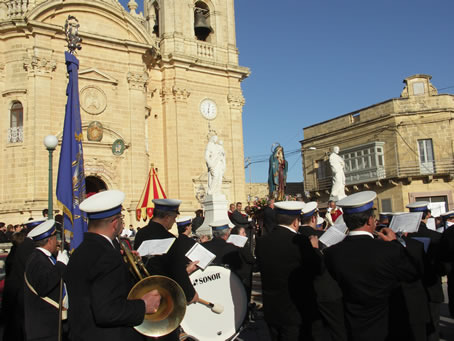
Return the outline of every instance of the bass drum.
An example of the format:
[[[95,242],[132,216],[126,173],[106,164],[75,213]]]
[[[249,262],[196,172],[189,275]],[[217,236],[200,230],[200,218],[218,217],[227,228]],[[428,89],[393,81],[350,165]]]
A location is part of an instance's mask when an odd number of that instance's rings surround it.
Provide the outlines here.
[[[186,313],[181,325],[187,335],[195,340],[204,341],[228,340],[235,336],[240,329],[245,319],[247,312],[247,297],[245,289],[241,281],[238,276],[228,269],[221,266],[211,265],[203,271],[199,269],[190,275],[192,283],[200,298],[215,304],[222,305],[223,309],[222,313],[218,314],[214,312],[208,307],[200,303],[191,304],[187,306]]]

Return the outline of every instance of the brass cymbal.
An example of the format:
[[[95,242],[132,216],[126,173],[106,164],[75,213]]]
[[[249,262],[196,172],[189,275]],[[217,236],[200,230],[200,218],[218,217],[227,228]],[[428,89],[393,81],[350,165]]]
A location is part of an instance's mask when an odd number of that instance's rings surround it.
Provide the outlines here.
[[[152,290],[156,289],[161,296],[161,301],[157,312],[153,314],[146,314],[143,323],[134,327],[138,332],[146,336],[153,337],[157,337],[167,335],[179,326],[185,314],[187,301],[184,293],[181,287],[173,280],[164,276],[150,276],[139,281],[129,292],[128,299],[139,299]]]

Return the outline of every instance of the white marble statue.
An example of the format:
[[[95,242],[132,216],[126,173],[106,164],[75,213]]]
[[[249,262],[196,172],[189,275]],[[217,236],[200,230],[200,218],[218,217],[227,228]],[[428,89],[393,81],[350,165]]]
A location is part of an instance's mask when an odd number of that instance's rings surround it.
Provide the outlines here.
[[[338,201],[346,196],[345,191],[345,177],[344,168],[345,164],[343,158],[338,155],[340,150],[338,146],[335,146],[332,153],[330,154],[329,161],[331,167],[332,175],[332,187],[330,196],[330,200]]]
[[[210,195],[222,194],[222,181],[226,166],[225,153],[222,141],[218,140],[218,136],[214,134],[210,139],[206,147],[205,154],[205,160],[207,165],[208,171],[208,187],[207,194]]]

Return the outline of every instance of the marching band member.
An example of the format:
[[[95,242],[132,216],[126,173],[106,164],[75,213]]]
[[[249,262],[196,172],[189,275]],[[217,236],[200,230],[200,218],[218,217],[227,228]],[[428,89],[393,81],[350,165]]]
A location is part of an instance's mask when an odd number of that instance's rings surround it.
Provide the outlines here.
[[[184,216],[182,217],[178,217],[176,220],[179,235],[178,237],[179,243],[181,246],[181,252],[185,254],[189,251],[196,242],[194,239],[190,238],[190,237],[192,230],[192,218],[189,216]]]
[[[35,247],[33,240],[27,236],[22,243],[14,247],[6,261],[10,264],[10,273],[6,273],[5,285],[3,293],[2,308],[2,312],[5,319],[5,329],[3,335],[3,340],[25,340],[24,311],[24,285],[25,287],[24,275],[26,263],[28,259]],[[44,222],[44,218],[24,222],[25,228],[22,233],[26,234],[31,232],[34,228]]]
[[[315,275],[314,280],[314,287],[316,295],[318,312],[322,319],[314,321],[312,328],[312,335],[314,340],[325,340],[340,341],[347,340],[347,336],[344,321],[344,317],[342,297],[342,293],[337,283],[331,276],[327,270],[323,268],[320,273]],[[317,202],[308,202],[303,207],[301,215],[301,225],[298,231],[303,235],[309,238],[312,236],[321,237],[325,231],[317,229],[318,217]],[[315,250],[323,262],[323,254],[316,248]]]
[[[29,257],[27,261],[25,272],[25,290],[24,294],[25,312],[25,327],[27,340],[43,340],[54,341],[58,338],[58,334],[60,295],[60,284],[69,258],[66,250],[58,252],[57,258],[53,257],[57,252],[57,240],[55,220],[51,219],[39,225],[28,234],[28,237],[33,239],[36,247]]]
[[[256,254],[259,267],[261,273],[264,315],[273,341],[291,341],[311,339],[312,321],[317,318],[315,295],[313,287],[313,277],[320,272],[320,258],[312,248],[317,246],[316,239],[310,240],[306,237],[298,234],[301,210],[305,206],[303,202],[293,201],[295,202],[279,202],[275,203],[277,225],[267,234],[257,240]]]
[[[373,208],[373,202],[376,197],[376,192],[366,191],[353,194],[338,201],[337,205],[343,209],[343,218],[349,230],[349,234],[343,241],[324,250],[325,263],[331,275],[337,282],[342,290],[348,335],[348,340],[384,341],[388,335],[388,303],[392,289],[398,287],[400,282],[410,282],[418,279],[418,273],[402,245],[396,241],[396,236],[392,230],[385,228],[377,234],[381,240],[374,239],[376,224]]]
[[[157,311],[161,298],[157,290],[152,290],[137,300],[128,300],[127,296],[134,283],[132,278],[119,250],[115,247],[113,242],[120,232],[123,226],[122,206],[125,196],[123,192],[115,190],[108,190],[91,196],[83,201],[80,205],[81,211],[87,212],[89,221],[88,226],[88,231],[84,236],[84,240],[74,252],[70,258],[65,276],[69,298],[69,317],[70,339],[74,341],[85,340],[99,341],[104,340],[117,341],[130,340],[145,340],[133,327],[142,323],[146,313],[153,313]]]
[[[426,224],[429,218],[431,218],[431,212],[429,208],[429,202],[423,201],[421,202],[415,202],[411,203],[406,206],[412,212],[423,212],[421,223],[417,232],[408,234],[409,237],[425,238],[429,238],[430,242],[429,247],[427,252],[428,262],[424,272],[423,283],[428,294],[431,322],[432,328],[428,328],[428,341],[439,340],[440,305],[444,302],[444,296],[442,287],[441,276],[446,274],[445,265],[440,262],[440,253],[441,233],[428,229]]]
[[[449,310],[451,317],[454,317],[454,228],[452,227],[454,224],[454,211],[450,211],[442,215],[443,219],[445,223],[445,230],[442,235],[440,243],[441,250],[442,260],[447,262],[451,264],[451,271],[447,274],[448,282]]]
[[[180,240],[176,239],[166,254],[152,257],[145,263],[150,274],[155,275],[163,275],[169,277],[177,282],[184,291],[188,304],[190,304],[198,301],[198,295],[192,284],[188,274],[196,269],[196,263],[192,262],[187,267],[187,259]],[[180,200],[170,199],[153,199],[154,207],[152,219],[147,226],[139,230],[134,241],[134,247],[137,251],[143,241],[155,239],[177,238],[169,232],[175,222],[179,212]],[[176,330],[169,334],[158,339],[160,340],[179,340],[179,327]]]

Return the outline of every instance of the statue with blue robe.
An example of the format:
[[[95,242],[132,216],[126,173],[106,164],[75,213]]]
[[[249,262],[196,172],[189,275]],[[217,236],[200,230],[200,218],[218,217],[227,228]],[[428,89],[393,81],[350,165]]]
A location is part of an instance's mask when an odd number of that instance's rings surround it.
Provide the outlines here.
[[[269,199],[273,198],[279,201],[284,200],[285,194],[286,179],[288,170],[288,163],[285,159],[283,147],[278,145],[274,150],[269,160],[269,174],[268,178],[269,192]]]

